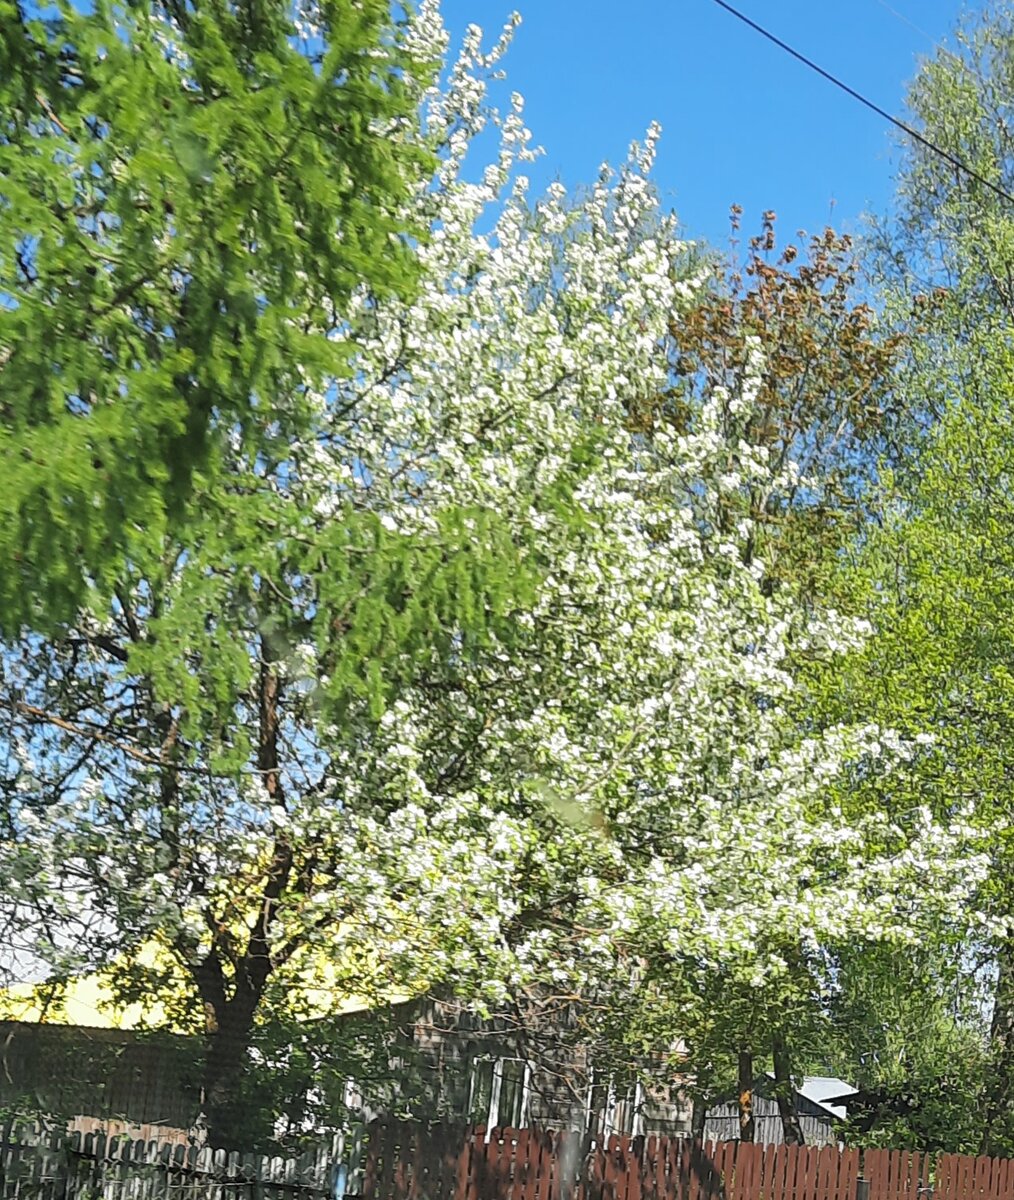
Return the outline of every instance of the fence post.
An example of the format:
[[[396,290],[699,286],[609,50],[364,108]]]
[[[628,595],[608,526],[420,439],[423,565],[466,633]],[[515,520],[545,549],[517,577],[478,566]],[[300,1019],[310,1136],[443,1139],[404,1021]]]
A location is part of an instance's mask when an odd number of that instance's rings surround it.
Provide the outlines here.
[[[870,1196],[870,1181],[860,1176],[856,1182],[856,1200],[869,1200]]]

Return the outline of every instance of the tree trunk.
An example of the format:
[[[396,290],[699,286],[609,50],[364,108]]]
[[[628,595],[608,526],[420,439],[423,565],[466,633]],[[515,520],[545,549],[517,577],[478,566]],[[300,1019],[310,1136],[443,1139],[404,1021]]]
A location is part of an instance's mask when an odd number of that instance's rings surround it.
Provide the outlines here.
[[[255,1115],[248,1107],[242,1086],[247,1068],[255,1015],[278,957],[284,959],[286,951],[274,945],[272,936],[277,906],[292,876],[293,852],[283,827],[274,834],[271,858],[259,890],[256,917],[248,932],[245,947],[239,955],[229,944],[239,931],[229,927],[226,919],[216,915],[210,922],[215,932],[213,949],[192,971],[204,1004],[206,1037],[203,1096],[209,1143],[216,1146],[242,1150],[251,1131],[250,1120]],[[279,747],[281,682],[267,641],[262,640],[262,660],[259,684],[259,733],[256,762],[271,805],[284,806]],[[222,964],[233,963],[230,981]]]
[[[775,1035],[772,1041],[773,1064],[775,1077],[774,1092],[782,1125],[784,1142],[788,1145],[804,1145],[804,1137],[795,1107],[795,1091],[791,1077],[790,1058],[784,1039],[779,1035]]]
[[[1012,1076],[1014,1072],[1014,941],[1001,944],[998,955],[998,970],[990,1032],[990,1051],[987,1075],[983,1085],[981,1155],[992,1155],[1006,1151],[1010,1140],[1003,1135],[1010,1118]]]
[[[755,1125],[753,1107],[753,1091],[754,1067],[752,1051],[740,1050],[738,1057],[738,1088],[739,1141],[753,1143],[755,1135]]]
[[[250,1117],[243,1094],[243,1084],[253,1026],[252,1011],[231,1001],[217,1017],[213,1027],[206,1035],[202,1093],[203,1109],[209,1144],[217,1148],[244,1149],[251,1132]]]
[[[691,1127],[692,1140],[697,1143],[703,1143],[704,1139],[708,1106],[707,1096],[698,1092],[693,1099]]]

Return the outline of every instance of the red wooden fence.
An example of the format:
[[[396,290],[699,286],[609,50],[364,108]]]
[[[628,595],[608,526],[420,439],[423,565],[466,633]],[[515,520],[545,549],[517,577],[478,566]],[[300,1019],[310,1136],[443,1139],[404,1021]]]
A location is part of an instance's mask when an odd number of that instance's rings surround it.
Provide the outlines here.
[[[395,1124],[374,1126],[367,1144],[362,1189],[364,1200],[857,1200],[860,1177],[869,1181],[869,1200],[1014,1200],[1014,1161],[953,1155],[932,1156],[900,1151],[754,1145],[731,1142],[696,1146],[683,1139],[612,1137],[595,1146],[576,1132],[495,1129],[488,1137],[483,1129]]]

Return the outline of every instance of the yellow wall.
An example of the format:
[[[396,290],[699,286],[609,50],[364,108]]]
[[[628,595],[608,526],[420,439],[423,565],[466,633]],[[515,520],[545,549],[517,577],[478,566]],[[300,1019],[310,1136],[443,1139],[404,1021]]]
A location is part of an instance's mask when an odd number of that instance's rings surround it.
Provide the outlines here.
[[[126,1005],[117,1004],[108,980],[101,971],[71,980],[57,989],[43,984],[17,984],[0,991],[0,1019],[128,1030],[139,1027],[173,1029],[163,1005],[156,1001]],[[350,996],[338,984],[339,971],[319,956],[315,963],[304,963],[293,970],[293,989],[302,999],[306,1020],[346,1012],[361,1011],[376,1005],[380,999],[386,1005],[411,999],[411,992],[386,993],[371,1000],[361,996]],[[138,953],[138,964],[143,967],[166,966],[166,952],[155,944],[149,944]]]

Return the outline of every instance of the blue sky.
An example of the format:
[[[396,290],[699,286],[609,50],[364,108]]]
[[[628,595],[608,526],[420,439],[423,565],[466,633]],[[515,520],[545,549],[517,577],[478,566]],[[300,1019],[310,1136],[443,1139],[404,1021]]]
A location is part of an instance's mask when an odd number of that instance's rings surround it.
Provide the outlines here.
[[[508,87],[525,95],[527,121],[547,153],[531,174],[540,185],[558,176],[569,186],[592,180],[601,161],[617,162],[653,118],[664,126],[656,175],[666,206],[677,209],[689,235],[725,244],[730,203],[744,205],[744,232],[755,232],[763,209],[775,209],[783,237],[802,227],[813,233],[829,222],[854,232],[864,211],[882,211],[890,204],[897,155],[890,131],[880,119],[765,41],[708,0],[442,0],[445,22],[457,36],[473,21],[495,36],[513,6],[524,18],[506,63]],[[735,6],[893,114],[903,115],[905,85],[936,43],[946,42],[961,11],[960,0],[732,0]]]

